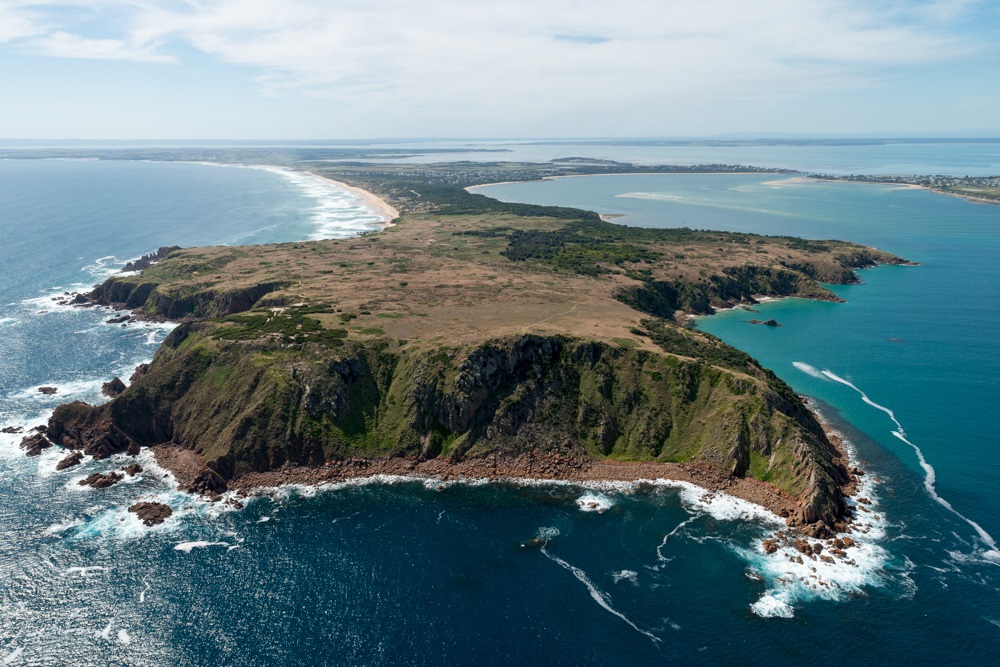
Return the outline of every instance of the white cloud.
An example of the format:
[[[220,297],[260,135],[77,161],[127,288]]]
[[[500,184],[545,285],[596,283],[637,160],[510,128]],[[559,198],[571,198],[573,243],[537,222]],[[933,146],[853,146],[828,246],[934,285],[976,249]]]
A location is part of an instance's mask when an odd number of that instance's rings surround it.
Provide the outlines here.
[[[177,60],[173,56],[157,54],[153,45],[132,45],[119,39],[92,39],[60,31],[55,31],[33,41],[28,49],[32,52],[48,56],[89,59],[124,60],[157,63],[173,63]]]
[[[711,104],[789,98],[814,92],[875,86],[886,71],[965,57],[980,46],[948,30],[950,23],[968,16],[978,3],[967,0],[908,2],[901,0],[702,0],[696,3],[685,0],[514,0],[483,2],[440,0],[419,3],[396,0],[192,0],[180,3],[163,0],[73,0],[50,3],[17,2],[22,19],[28,10],[47,11],[54,26],[47,34],[19,40],[20,48],[52,56],[169,62],[174,45],[195,49],[223,62],[251,68],[264,95],[301,96],[327,99],[340,113],[359,119],[377,116],[385,121],[437,114],[457,121],[471,117],[548,118],[585,108],[635,114],[635,108],[659,109],[664,119]],[[58,23],[60,17],[94,16],[104,35]],[[52,12],[70,6],[74,12]]]
[[[29,7],[25,7],[23,3],[0,0],[0,44],[21,38],[42,34],[46,32],[46,28],[42,23],[39,16]]]

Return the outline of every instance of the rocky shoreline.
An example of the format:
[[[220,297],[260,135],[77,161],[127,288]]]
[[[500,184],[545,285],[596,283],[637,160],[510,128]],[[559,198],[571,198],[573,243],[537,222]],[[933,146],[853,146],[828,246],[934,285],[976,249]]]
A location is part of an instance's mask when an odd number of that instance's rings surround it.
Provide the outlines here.
[[[292,485],[320,486],[380,476],[396,476],[444,482],[487,480],[492,483],[517,482],[562,482],[574,484],[633,483],[666,481],[689,483],[704,489],[707,494],[721,493],[753,503],[784,519],[787,525],[810,537],[831,537],[834,532],[850,532],[850,516],[831,527],[818,521],[811,524],[803,522],[803,502],[768,483],[747,477],[735,477],[706,464],[645,462],[601,460],[565,456],[559,453],[538,454],[528,453],[513,457],[493,456],[456,462],[442,459],[423,460],[401,457],[373,459],[356,458],[327,462],[320,466],[289,465],[273,470],[246,473],[225,481],[213,490],[205,489],[205,474],[212,471],[197,452],[172,445],[156,445],[152,449],[158,463],[173,475],[181,488],[219,500],[221,491],[232,490],[241,496],[252,495],[263,489]],[[842,489],[845,495],[856,494],[858,478],[864,473],[855,467],[851,472],[851,481]],[[847,461],[841,441],[832,433],[829,437]]]

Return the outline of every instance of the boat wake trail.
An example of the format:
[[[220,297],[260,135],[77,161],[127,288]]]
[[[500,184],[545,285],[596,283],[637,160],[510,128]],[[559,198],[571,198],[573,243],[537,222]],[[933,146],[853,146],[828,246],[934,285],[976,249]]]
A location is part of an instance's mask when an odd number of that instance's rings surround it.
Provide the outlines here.
[[[551,537],[558,533],[552,530],[542,528],[538,534],[544,541],[540,549],[542,554],[565,569],[573,573],[576,578],[586,586],[592,598],[603,608],[626,623],[638,632],[646,636],[655,644],[659,644],[661,640],[655,635],[639,627],[623,614],[612,607],[608,596],[597,588],[582,569],[575,567],[559,557],[552,554],[546,548]]]
[[[907,438],[905,429],[897,418],[892,410],[871,400],[866,393],[851,382],[839,376],[828,370],[823,370],[819,373],[828,379],[846,386],[857,392],[865,403],[887,414],[895,425],[897,429],[891,431],[892,435],[912,448],[917,456],[918,462],[924,473],[924,486],[928,494],[943,507],[973,528],[983,542],[988,548],[981,554],[986,561],[1000,566],[1000,551],[994,538],[974,520],[970,519],[957,510],[945,499],[936,492],[936,471],[927,461],[921,449]],[[794,362],[795,367],[812,376],[818,376],[813,372],[815,368],[801,362]]]

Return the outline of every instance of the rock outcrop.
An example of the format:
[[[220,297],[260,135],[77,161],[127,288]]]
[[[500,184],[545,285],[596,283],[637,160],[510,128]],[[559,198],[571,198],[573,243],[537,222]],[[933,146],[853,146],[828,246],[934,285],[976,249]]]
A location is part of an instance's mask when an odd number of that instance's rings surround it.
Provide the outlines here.
[[[169,506],[161,503],[151,502],[139,502],[132,505],[128,508],[128,512],[136,514],[143,522],[147,526],[154,526],[162,523],[172,515],[173,511]]]
[[[113,471],[108,473],[94,473],[77,483],[82,486],[88,486],[97,489],[107,488],[116,484],[125,478],[121,473]]]
[[[109,397],[114,398],[123,392],[126,388],[126,386],[120,378],[114,377],[111,381],[107,382],[102,385],[102,394]]]
[[[129,272],[140,271],[165,258],[172,252],[176,250],[180,250],[181,246],[165,246],[159,248],[157,251],[144,255],[137,260],[129,262],[122,268],[122,272]]]

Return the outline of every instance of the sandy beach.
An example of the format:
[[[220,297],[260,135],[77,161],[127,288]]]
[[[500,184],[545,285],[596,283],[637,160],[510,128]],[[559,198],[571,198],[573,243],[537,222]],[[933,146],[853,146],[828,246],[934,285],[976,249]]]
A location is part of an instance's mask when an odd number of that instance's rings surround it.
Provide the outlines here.
[[[379,215],[383,218],[386,227],[394,225],[393,221],[399,217],[399,213],[396,209],[380,198],[368,191],[309,171],[309,175],[322,179],[352,192],[362,197],[368,205],[376,209]]]

